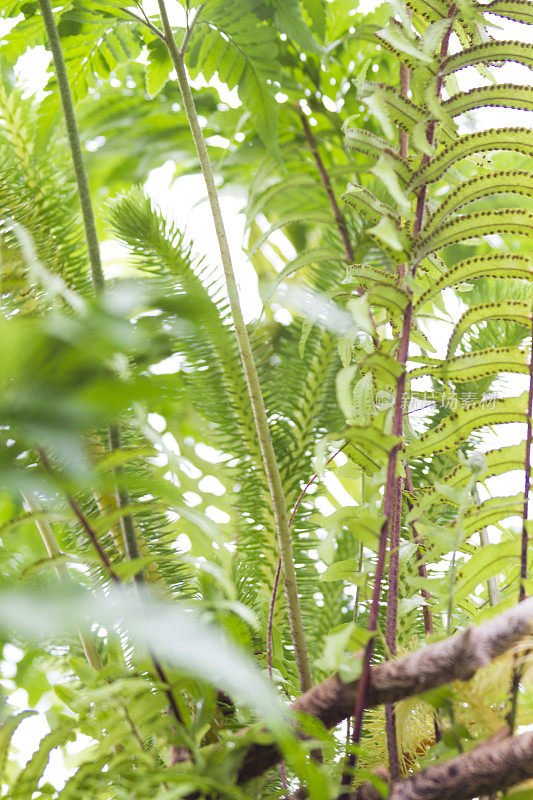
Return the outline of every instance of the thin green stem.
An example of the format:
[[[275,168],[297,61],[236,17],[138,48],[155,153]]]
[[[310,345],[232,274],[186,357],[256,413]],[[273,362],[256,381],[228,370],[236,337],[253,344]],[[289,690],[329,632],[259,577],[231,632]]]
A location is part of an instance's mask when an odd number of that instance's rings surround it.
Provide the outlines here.
[[[91,198],[87,172],[85,167],[72,96],[59,35],[49,0],[39,0],[40,7],[54,63],[65,121],[82,214],[94,289],[97,294],[104,290],[105,280],[102,266],[94,213]],[[140,554],[133,521],[131,515],[124,515],[120,522],[126,555],[131,559],[139,558]],[[130,505],[130,499],[127,490],[120,485],[121,474],[115,471],[117,483],[117,503],[119,508],[124,508]],[[112,452],[120,448],[120,429],[118,425],[110,425],[108,431],[109,447]],[[137,575],[136,580],[143,580]]]
[[[80,201],[94,288],[97,293],[104,289],[104,280],[94,214],[91,199],[88,178],[83,158],[81,144],[67,72],[62,50],[59,34],[52,11],[50,0],[38,0],[53,58],[70,148]]]
[[[88,178],[83,156],[72,96],[58,30],[55,21],[50,0],[38,0],[53,58],[67,132],[82,214],[94,289],[97,295],[104,290],[105,284],[95,220]],[[133,520],[131,514],[121,515],[120,522],[126,556],[132,560],[141,557]],[[96,549],[101,559],[115,583],[119,582],[106,554],[99,544],[98,539],[75,500],[69,496],[69,503]],[[151,655],[158,678],[168,686],[166,693],[173,712],[178,722],[182,721],[170,684],[159,661]],[[130,505],[129,492],[122,484],[120,471],[115,470],[117,502],[118,508],[123,509]],[[109,449],[113,451],[120,449],[120,427],[115,424],[108,427]],[[144,583],[144,574],[140,572],[134,577],[137,584]]]
[[[449,637],[452,633],[453,627],[454,595],[457,567],[457,556],[459,548],[464,539],[463,519],[472,493],[472,489],[475,485],[475,478],[471,478],[469,483],[463,495],[458,509],[456,522],[454,528],[454,537],[452,554],[452,558],[449,569],[448,607],[447,612],[447,633]]]
[[[164,0],[158,0],[163,29],[170,56],[176,71],[184,107],[198,155],[210,205],[221,256],[237,342],[247,385],[265,471],[270,491],[282,568],[289,620],[300,684],[303,692],[311,687],[312,681],[298,593],[286,503],[280,474],[273,446],[262,392],[246,326],[243,318],[239,296],[212,168],[198,118],[182,55],[176,42],[168,17]]]
[[[205,5],[205,3],[198,7],[194,16],[191,23],[189,25],[189,20],[187,16],[187,23],[186,32],[181,45],[180,50],[180,54],[183,59],[192,35],[195,28],[199,20],[201,14]]]
[[[165,41],[164,34],[154,25],[150,21],[143,12],[143,16],[138,15],[130,9],[121,6],[120,10],[125,13],[132,18],[132,19],[148,28],[155,35],[163,41]]]

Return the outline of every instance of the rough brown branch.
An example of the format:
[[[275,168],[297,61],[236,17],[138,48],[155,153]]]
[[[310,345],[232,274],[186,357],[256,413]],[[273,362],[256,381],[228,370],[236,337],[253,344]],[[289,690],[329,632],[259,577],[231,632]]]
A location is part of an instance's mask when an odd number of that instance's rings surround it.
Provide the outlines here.
[[[454,680],[466,681],[473,677],[476,671],[516,645],[533,628],[533,598],[529,598],[516,607],[497,616],[476,628],[469,628],[440,642],[425,646],[406,656],[371,668],[366,697],[367,708],[398,701],[416,695]],[[351,715],[358,690],[359,680],[345,685],[337,675],[333,675],[298,698],[292,706],[293,711],[310,715],[317,718],[329,729]],[[247,751],[239,775],[239,782],[243,783],[259,775],[279,761],[280,755],[274,745],[253,744]]]
[[[529,778],[533,778],[533,733],[529,732],[520,736],[503,738],[498,741],[493,738],[467,753],[423,770],[394,785],[389,796],[389,800],[470,800],[481,795],[507,789]],[[367,784],[351,795],[350,800],[381,800],[382,796]]]

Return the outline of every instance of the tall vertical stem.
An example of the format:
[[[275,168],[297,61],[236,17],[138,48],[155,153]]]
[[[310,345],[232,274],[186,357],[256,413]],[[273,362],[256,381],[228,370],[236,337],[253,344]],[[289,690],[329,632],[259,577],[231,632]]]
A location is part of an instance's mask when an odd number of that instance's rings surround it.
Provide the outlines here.
[[[390,517],[388,583],[386,625],[385,637],[389,657],[394,658],[397,653],[397,630],[398,608],[399,578],[399,554],[402,508],[402,477],[398,476],[395,480],[391,518]],[[394,704],[385,704],[385,724],[389,762],[389,771],[392,782],[399,781],[400,774],[395,709]]]
[[[71,91],[67,73],[58,30],[53,15],[50,0],[38,0],[53,58],[63,111],[80,202],[94,290],[98,294],[105,288],[105,280],[101,260],[95,220],[91,199],[88,177],[84,161]],[[121,515],[121,528],[124,540],[125,552],[130,559],[138,558],[140,554],[131,515]],[[120,448],[120,430],[118,425],[110,425],[108,431],[109,445],[111,452]],[[127,490],[120,487],[120,475],[115,472],[117,480],[117,504],[119,508],[126,508],[130,502]]]
[[[82,214],[94,290],[97,295],[104,289],[105,283],[87,172],[85,167],[72,96],[58,30],[54,18],[50,0],[38,0],[53,58],[67,132]],[[120,523],[127,557],[132,560],[140,557],[133,519],[130,514],[120,516]],[[119,508],[127,508],[130,503],[129,492],[121,483],[121,473],[115,469],[115,476],[117,480],[117,504]],[[108,429],[109,449],[113,451],[120,448],[120,429],[118,425],[110,425]],[[170,685],[166,693],[177,721],[181,723],[181,716],[171,690]],[[152,657],[153,663],[159,678],[168,685],[169,683],[161,666],[157,659]],[[144,582],[144,576],[140,571],[135,579],[138,584]],[[74,499],[68,500],[74,509]],[[93,539],[98,548],[97,536]],[[102,551],[105,561],[107,557]],[[110,573],[113,578],[113,573],[111,568]]]
[[[402,476],[397,476],[393,489],[393,497],[389,539],[389,560],[386,629],[385,637],[390,656],[395,657],[397,648],[397,631],[399,579],[399,553],[402,513],[402,499],[403,481]],[[389,704],[385,705],[385,722],[390,776],[393,783],[400,779],[400,773],[395,710],[394,705]],[[400,92],[403,97],[407,98],[409,92],[410,78],[410,71],[403,62],[400,66]],[[409,135],[400,128],[399,133],[399,147],[402,158],[407,159],[409,148]],[[397,266],[397,274],[401,279],[405,276],[406,265],[402,264]],[[403,413],[398,420],[398,428],[397,435],[403,437]]]
[[[528,548],[529,538],[528,531],[529,509],[529,498],[531,490],[531,453],[533,441],[533,313],[531,319],[531,345],[527,418],[526,436],[525,447],[526,445],[524,472],[524,498],[522,518],[520,569],[519,603],[523,601],[526,597],[525,581],[528,573]],[[524,667],[524,659],[520,660],[515,653],[513,660],[513,668],[510,692],[510,710],[507,717],[512,736],[515,728],[519,686]]]
[[[383,509],[385,521],[381,530],[368,625],[369,632],[376,633],[382,581],[386,556],[390,519],[393,506],[396,483],[396,469],[401,442],[395,446],[391,452],[388,464]],[[400,340],[400,345],[397,360],[404,368],[397,384],[392,429],[393,434],[400,435],[403,418],[403,402],[406,380],[405,366],[407,359],[412,320],[413,305],[410,299],[405,311]],[[372,636],[366,646],[363,658],[363,664],[356,697],[352,735],[352,743],[356,745],[360,742],[365,704],[365,698],[368,688],[370,673],[370,664],[374,649],[374,636]],[[424,183],[418,194],[413,232],[415,238],[422,228],[426,205],[427,187]],[[348,787],[351,783],[353,769],[356,763],[355,754],[352,750],[342,777],[341,785]],[[444,58],[448,52],[449,41],[453,26],[451,22],[443,38],[440,50],[440,59]],[[435,137],[436,121],[431,121],[426,132],[428,143],[432,145]],[[452,20],[457,10],[453,2],[448,9],[448,18]],[[443,79],[440,75],[436,83],[436,91],[438,96],[442,88]],[[411,278],[415,277],[417,263],[413,263],[410,270]],[[338,800],[348,800],[349,794],[345,791]],[[421,163],[427,163],[430,157],[425,153]]]
[[[531,454],[533,438],[533,313],[531,319],[531,348],[529,371],[529,385],[527,419],[525,465],[524,496],[522,523],[521,550],[519,602],[526,598],[526,591],[524,582],[527,578],[528,533],[529,505],[529,499],[531,488]]]
[[[84,162],[76,117],[58,30],[53,15],[50,0],[38,0],[53,58],[70,148],[79,196],[91,270],[93,283],[96,292],[102,291],[105,283],[102,267],[94,214],[91,199],[88,178]]]
[[[312,681],[299,599],[285,497],[270,432],[263,396],[246,326],[243,318],[239,296],[212,168],[199,122],[182,55],[177,45],[168,17],[164,0],[158,0],[159,7],[166,44],[176,73],[187,118],[198,155],[210,205],[224,271],[237,342],[245,376],[270,493],[275,521],[292,639],[301,688],[305,691],[311,687]]]

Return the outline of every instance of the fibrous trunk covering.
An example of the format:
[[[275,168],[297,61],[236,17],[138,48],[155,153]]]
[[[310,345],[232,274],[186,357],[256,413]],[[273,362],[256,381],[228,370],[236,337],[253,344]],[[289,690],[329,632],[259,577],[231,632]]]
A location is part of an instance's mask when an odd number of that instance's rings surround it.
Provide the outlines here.
[[[424,647],[406,656],[372,667],[366,699],[367,708],[398,701],[455,680],[466,681],[473,677],[477,670],[517,645],[533,628],[533,597],[476,628],[468,628],[452,637]],[[292,704],[291,709],[298,713],[305,713],[320,720],[328,728],[332,728],[352,714],[359,681],[344,684],[338,675],[333,675],[304,694]],[[259,775],[279,761],[280,755],[275,746],[254,744],[247,750],[239,775],[239,782],[243,783]],[[533,759],[533,739],[519,738],[509,739],[508,758],[516,750],[518,776],[527,759],[519,754],[528,749]],[[460,798],[474,795],[452,793],[439,795],[405,794],[392,795],[397,800],[411,798]],[[484,759],[476,751],[475,763],[481,768]],[[445,763],[434,769],[446,769]],[[424,773],[419,773],[418,779],[423,780]],[[473,758],[473,754],[466,754],[465,758]],[[454,763],[450,760],[449,764],[454,770]],[[517,776],[513,783],[523,779]],[[444,780],[444,773],[438,780]]]
[[[469,752],[440,764],[428,768],[394,785],[389,795],[389,800],[467,800],[508,788],[529,778],[533,778],[533,733],[527,733],[520,736],[506,738],[499,742],[491,740]],[[382,800],[382,796],[371,784],[366,785],[351,795],[351,800]]]

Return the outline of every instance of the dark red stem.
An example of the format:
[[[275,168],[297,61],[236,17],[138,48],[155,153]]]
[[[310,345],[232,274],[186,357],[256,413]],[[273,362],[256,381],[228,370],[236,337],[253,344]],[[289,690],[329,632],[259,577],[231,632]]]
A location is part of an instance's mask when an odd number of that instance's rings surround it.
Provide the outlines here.
[[[97,533],[82,510],[77,502],[72,496],[67,494],[66,496],[68,503],[87,535],[115,586],[120,586],[122,581],[114,570],[111,562],[105,551],[101,545]],[[170,683],[160,662],[151,652],[150,655],[156,673],[160,681],[168,687],[165,691],[172,711],[176,719],[179,723],[183,722],[182,717],[171,689]],[[54,471],[52,465],[45,452],[41,449],[38,450],[42,462],[46,470],[52,474]]]
[[[332,187],[330,178],[319,153],[317,143],[306,116],[297,102],[296,106],[308,144],[315,162],[332,210],[347,259],[352,264],[355,260],[354,253],[350,241],[344,216],[338,204]]]
[[[417,198],[416,216],[413,231],[413,236],[417,236],[421,229],[424,216],[427,191],[427,186],[425,183],[421,188]],[[445,58],[448,52],[449,42],[453,27],[453,21],[448,28],[444,36],[442,41],[439,55],[441,60]],[[428,143],[433,146],[435,136],[436,120],[434,120],[429,123],[426,134]],[[438,75],[436,81],[436,95],[440,96],[443,83],[443,75]],[[451,19],[455,16],[456,10],[456,6],[454,2],[449,6],[447,17]],[[431,156],[424,154],[422,160],[422,166],[429,162]]]
[[[106,570],[115,584],[120,584],[120,579],[114,571],[110,560],[101,545],[97,534],[75,499],[70,495],[66,493],[66,498],[69,505],[79,522],[83,528]],[[45,468],[50,474],[54,475],[54,470],[50,461],[43,449],[38,449],[39,455]]]
[[[528,405],[527,414],[527,424],[525,444],[526,449],[525,456],[524,498],[522,520],[520,568],[519,602],[523,601],[526,597],[525,583],[528,573],[528,550],[529,538],[528,531],[529,509],[529,499],[531,488],[531,453],[533,437],[533,314],[531,320],[531,343],[532,349],[530,357]],[[513,667],[510,691],[510,710],[507,716],[511,735],[513,734],[515,729],[519,687],[524,669],[526,656],[520,659],[515,653],[513,660]]]
[[[410,524],[413,537],[413,541],[417,544],[416,557],[418,564],[418,573],[421,578],[427,578],[427,570],[423,558],[424,539],[419,532],[415,520],[412,520]],[[423,607],[424,628],[426,637],[432,636],[434,630],[432,612],[430,604],[430,594],[426,589],[422,589],[421,593],[426,603]],[[409,463],[405,461],[405,481],[407,489],[410,495],[414,498],[414,488]],[[434,713],[434,721],[435,741],[438,742],[441,738],[441,732],[438,712]],[[410,510],[413,506],[408,502]]]
[[[414,541],[417,545],[416,557],[418,562],[418,573],[421,578],[427,578],[427,571],[426,566],[423,560],[423,553],[424,541],[417,528],[415,519],[411,523],[411,529]],[[430,594],[426,589],[422,589],[421,593],[427,604],[423,608],[424,624],[424,628],[426,636],[432,635],[434,631],[432,613],[430,605]],[[410,468],[408,463],[405,464],[406,483],[407,489],[410,494],[414,497],[414,488]]]
[[[393,490],[394,496],[389,539],[389,560],[387,606],[386,629],[385,636],[390,658],[396,655],[399,578],[399,550],[402,515],[401,511],[403,482],[401,477],[397,477]],[[400,779],[400,770],[395,710],[394,705],[388,704],[385,707],[385,729],[386,733],[390,778],[393,783]],[[408,97],[410,85],[410,71],[403,62],[400,66],[400,92],[404,99]],[[403,159],[407,159],[409,151],[409,135],[400,128],[399,133],[399,144],[400,154]],[[397,266],[397,273],[400,278],[404,278],[406,268],[405,263]],[[400,421],[400,430],[399,435],[403,436],[403,414]]]
[[[401,526],[402,478],[397,476],[393,490],[393,504],[390,523],[389,548],[389,560],[387,606],[386,629],[385,637],[390,659],[397,655],[397,628],[398,606],[399,576],[399,551]],[[385,723],[389,761],[389,772],[392,782],[398,781],[400,777],[395,710],[393,705],[387,704],[385,708]]]
[[[273,587],[269,610],[269,613],[267,629],[267,658],[269,677],[272,682],[272,636],[273,620],[275,603],[281,570],[281,558],[279,558]]]
[[[392,510],[394,493],[396,482],[396,468],[400,443],[392,451],[389,458],[383,510],[385,521],[381,531],[368,626],[368,630],[374,634],[377,628],[382,579],[384,570],[389,532],[389,522]],[[360,740],[366,695],[369,683],[370,665],[374,649],[374,635],[367,644],[364,655],[362,670],[355,705],[352,739],[353,745],[357,745]],[[405,367],[408,352],[413,310],[412,301],[409,301],[405,312],[397,361]],[[403,399],[405,390],[406,374],[404,370],[397,383],[392,432],[399,436],[403,419]],[[417,236],[421,229],[425,211],[427,187],[423,184],[418,195],[413,235]],[[342,777],[341,786],[350,786],[356,759],[355,753],[352,749]],[[440,51],[440,59],[446,56],[453,26],[451,22],[443,38]],[[432,146],[435,136],[436,120],[428,124],[427,139]],[[457,9],[453,3],[448,10],[448,18],[453,18]],[[443,79],[439,75],[436,85],[436,92],[440,95]],[[338,800],[348,800],[349,794],[343,793]],[[411,267],[411,276],[415,277],[416,263]],[[430,157],[424,153],[422,162],[427,163]]]
[[[531,325],[531,333],[532,349],[530,357],[528,406],[527,415],[526,447],[525,460],[525,472],[524,495],[522,528],[520,578],[519,599],[520,602],[524,600],[526,596],[525,581],[527,577],[528,535],[529,503],[529,498],[531,487],[531,452],[533,437],[533,323],[533,316],[532,314]]]

